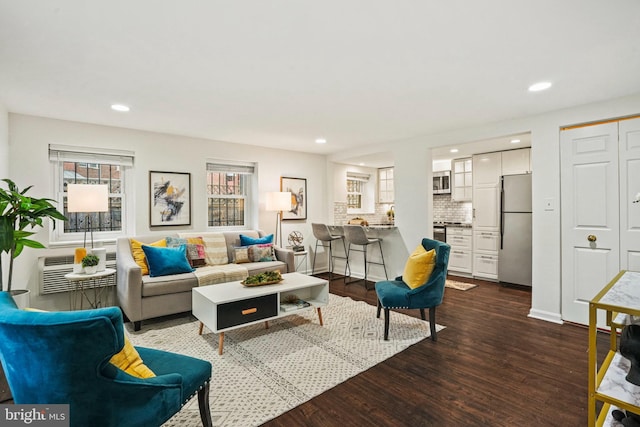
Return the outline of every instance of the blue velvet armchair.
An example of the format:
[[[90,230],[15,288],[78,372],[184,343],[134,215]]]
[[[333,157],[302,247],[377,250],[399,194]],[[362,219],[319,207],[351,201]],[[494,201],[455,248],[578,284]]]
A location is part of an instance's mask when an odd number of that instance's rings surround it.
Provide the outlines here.
[[[442,303],[446,281],[450,248],[448,244],[435,240],[424,238],[421,245],[428,251],[435,249],[436,259],[434,268],[426,283],[412,290],[402,279],[402,275],[394,280],[376,282],[375,287],[378,299],[377,310],[377,317],[380,317],[381,309],[384,309],[384,339],[388,341],[389,329],[389,318],[391,309],[420,309],[422,320],[426,320],[424,308],[429,308],[429,317],[431,337],[433,341],[437,341],[435,326],[436,307]]]
[[[71,312],[38,312],[19,310],[8,292],[0,292],[0,357],[15,404],[69,404],[70,426],[137,426],[159,426],[176,414],[187,401],[197,393],[203,426],[212,426],[208,399],[212,365],[207,361],[173,353],[140,347],[135,347],[144,362],[157,376],[144,380],[130,375],[112,365],[109,360],[124,347],[124,335],[122,315],[119,308],[113,307]]]

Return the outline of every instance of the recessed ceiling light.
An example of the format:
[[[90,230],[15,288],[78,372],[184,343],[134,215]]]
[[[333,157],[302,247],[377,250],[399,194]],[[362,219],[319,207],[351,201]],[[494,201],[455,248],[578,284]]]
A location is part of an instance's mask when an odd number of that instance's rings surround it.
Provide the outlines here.
[[[531,92],[535,92],[545,90],[551,87],[552,84],[549,82],[539,82],[530,86],[528,89]]]
[[[521,142],[520,141],[520,139],[512,139],[510,142],[513,144]]]
[[[318,144],[325,144],[327,142],[326,139],[322,138],[319,138],[314,141]]]
[[[113,110],[121,112],[126,112],[130,111],[130,107],[127,106],[122,104],[112,104],[111,107]]]
[[[363,162],[359,163],[359,166],[365,166],[365,163],[361,163]]]
[[[449,151],[452,153],[457,153],[459,150],[455,148],[454,148]]]

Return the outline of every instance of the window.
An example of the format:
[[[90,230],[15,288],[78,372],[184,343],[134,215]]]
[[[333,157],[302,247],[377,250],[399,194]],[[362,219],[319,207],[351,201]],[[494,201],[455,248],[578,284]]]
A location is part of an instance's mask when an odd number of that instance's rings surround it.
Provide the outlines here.
[[[254,175],[254,166],[241,164],[207,163],[207,201],[208,211],[207,215],[209,227],[247,227],[249,215],[251,208],[250,198]]]
[[[347,178],[347,209],[362,209],[362,198],[363,182],[359,180]]]
[[[53,241],[78,241],[83,239],[86,228],[90,224],[95,240],[114,239],[119,236],[126,235],[127,216],[125,210],[127,205],[126,180],[127,172],[133,164],[133,156],[131,152],[123,152],[111,150],[49,145],[49,156],[52,163],[59,210],[69,219],[55,229]],[[107,184],[109,189],[109,211],[97,213],[68,213],[67,208],[67,199],[66,188],[69,183],[86,184]]]
[[[347,213],[372,213],[374,209],[374,186],[369,182],[370,176],[369,174],[348,171],[347,174]]]

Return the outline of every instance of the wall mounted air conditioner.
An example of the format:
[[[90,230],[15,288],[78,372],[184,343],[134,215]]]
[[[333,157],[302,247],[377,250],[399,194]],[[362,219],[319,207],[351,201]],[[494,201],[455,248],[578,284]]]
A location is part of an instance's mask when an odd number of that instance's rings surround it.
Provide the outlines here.
[[[61,256],[48,256],[39,258],[38,263],[40,290],[41,295],[73,291],[74,285],[67,281],[64,276],[73,271],[73,267],[74,255],[63,255]],[[107,268],[115,268],[115,260],[116,256],[115,252],[107,253],[107,260],[106,264]],[[94,287],[94,283],[90,283],[84,286],[86,288]],[[115,285],[115,276],[113,276],[113,284],[109,285]]]

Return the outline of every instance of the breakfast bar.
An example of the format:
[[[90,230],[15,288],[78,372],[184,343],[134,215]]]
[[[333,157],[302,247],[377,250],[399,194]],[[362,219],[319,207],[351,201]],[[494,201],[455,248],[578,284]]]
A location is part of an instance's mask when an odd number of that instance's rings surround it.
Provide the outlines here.
[[[402,270],[408,254],[396,225],[379,223],[380,224],[371,224],[364,226],[367,237],[381,239],[382,249],[388,277],[392,278],[399,274]],[[363,257],[351,257],[349,264],[352,278],[364,278],[364,268]],[[385,279],[385,273],[383,267],[380,265],[373,264],[368,274],[368,280],[375,281]],[[377,263],[382,261],[378,249],[369,248],[368,255],[373,263]],[[329,229],[333,235],[344,235],[344,227],[341,225],[328,225]],[[346,264],[344,260],[336,259],[335,272],[346,272]],[[336,244],[336,251],[342,252],[342,247]]]

